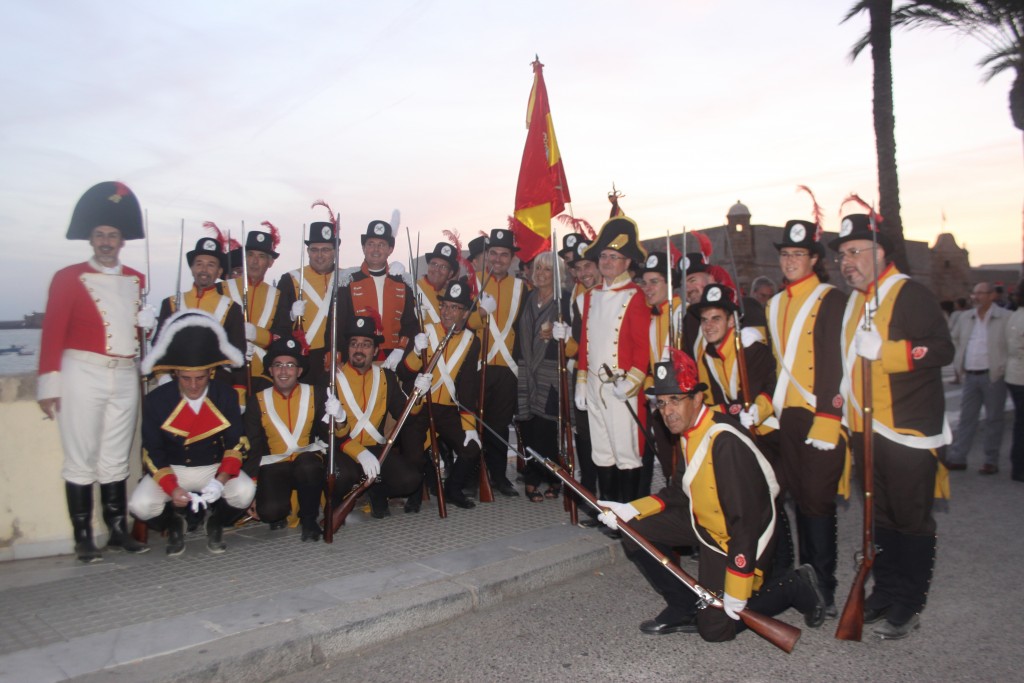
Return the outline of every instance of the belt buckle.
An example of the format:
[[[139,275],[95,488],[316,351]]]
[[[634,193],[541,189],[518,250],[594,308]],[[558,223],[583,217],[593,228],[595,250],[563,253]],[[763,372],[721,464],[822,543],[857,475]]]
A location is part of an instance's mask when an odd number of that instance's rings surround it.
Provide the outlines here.
[[[112,358],[107,360],[106,368],[113,369],[118,367],[119,363],[118,359]]]

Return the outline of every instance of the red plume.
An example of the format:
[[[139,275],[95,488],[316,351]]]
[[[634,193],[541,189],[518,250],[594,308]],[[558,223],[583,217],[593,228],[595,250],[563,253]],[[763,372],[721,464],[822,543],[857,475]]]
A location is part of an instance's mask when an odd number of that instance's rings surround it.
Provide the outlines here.
[[[272,245],[272,250],[276,250],[279,245],[281,237],[280,236],[280,232],[278,228],[268,221],[264,221],[260,224],[268,229],[271,235]]]
[[[484,238],[489,238],[489,234],[486,232],[482,230],[479,230],[479,236],[486,237]]]
[[[304,329],[299,328],[292,331],[293,338],[299,343],[302,356],[308,356],[310,351],[310,347],[306,338]]]
[[[330,223],[334,224],[336,220],[336,215],[333,211],[331,207],[322,199],[317,199],[311,206],[311,208],[315,208],[319,206],[324,208],[328,210],[330,219]]]
[[[128,187],[124,184],[119,181],[114,181],[115,187],[115,196],[120,198],[129,195],[130,191]]]
[[[212,236],[214,236],[220,246],[222,251],[226,252],[230,250],[227,237],[213,221],[207,221],[202,224]]]
[[[516,220],[512,214],[507,217],[507,226],[509,231],[515,231]]]
[[[846,197],[840,205],[839,210],[840,216],[842,216],[843,207],[848,203],[852,202],[857,204],[863,208],[869,215],[873,217],[876,223],[880,223],[883,221],[883,217],[872,209],[873,208],[855,193],[852,193]]]
[[[226,251],[231,251],[236,249],[240,249],[242,246],[238,240],[234,238],[230,238],[228,244]]]
[[[573,231],[584,236],[588,240],[592,242],[596,240],[597,236],[595,230],[589,222],[582,218],[576,218],[566,214],[561,214],[556,217],[564,224],[571,226]]]
[[[701,232],[693,232],[689,234],[694,235],[698,242],[700,251],[703,256],[705,264],[710,263],[710,258],[713,251],[713,247],[708,236]]]
[[[796,189],[803,192],[807,193],[810,197],[812,201],[812,216],[817,228],[815,236],[815,241],[819,241],[824,227],[824,213],[821,207],[817,202],[813,193],[806,185],[798,185]]]
[[[461,267],[467,270],[467,272],[472,272],[473,270],[472,266],[463,254],[463,248],[460,237],[457,231],[444,229],[443,228],[442,233],[444,236],[455,248],[457,256],[457,260]]]
[[[683,255],[679,250],[674,244],[674,243],[669,242],[670,252],[670,256],[673,268],[676,268],[683,256]]]
[[[737,290],[736,286],[728,272],[722,267],[715,265],[709,265],[706,272],[714,278],[715,282],[726,286],[733,290]]]
[[[681,350],[670,346],[669,351],[669,356],[679,388],[686,393],[692,392],[698,382],[698,375],[696,365],[694,361],[688,354]]]
[[[375,333],[379,336],[383,336],[383,323],[379,312],[373,308],[362,310],[358,315],[370,317],[374,321],[375,329]]]

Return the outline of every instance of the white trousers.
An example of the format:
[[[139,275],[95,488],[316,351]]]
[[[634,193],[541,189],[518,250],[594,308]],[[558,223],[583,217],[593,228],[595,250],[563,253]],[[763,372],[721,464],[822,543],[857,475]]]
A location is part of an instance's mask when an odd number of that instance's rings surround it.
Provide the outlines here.
[[[129,456],[139,410],[140,383],[136,359],[116,358],[79,350],[67,350],[62,354],[60,408],[57,419],[64,453],[62,479],[73,484],[88,485],[97,482],[102,484],[126,480],[129,475]]]
[[[161,514],[170,498],[151,476],[146,474],[132,493],[129,503],[129,510],[137,518],[141,520],[151,519]],[[222,497],[232,508],[247,509],[254,498],[256,486],[252,479],[244,472],[240,472],[237,476],[229,480],[224,486]],[[179,486],[188,491],[198,493],[215,477],[220,465],[214,464],[205,466],[191,467],[172,465],[171,468],[177,477]]]
[[[639,447],[639,428],[630,414],[626,404],[613,396],[611,383],[606,384],[601,382],[596,371],[588,372],[587,389],[587,412],[589,421],[593,463],[600,467],[615,466],[620,469],[638,469],[642,463]],[[634,396],[627,401],[636,409],[638,401]]]

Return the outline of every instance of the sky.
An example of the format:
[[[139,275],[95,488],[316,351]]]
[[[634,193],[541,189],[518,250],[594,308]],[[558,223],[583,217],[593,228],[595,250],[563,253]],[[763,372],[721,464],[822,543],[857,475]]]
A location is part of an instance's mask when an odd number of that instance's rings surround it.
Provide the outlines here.
[[[810,218],[810,202],[794,187],[808,184],[826,211],[825,229],[837,230],[839,202],[852,191],[871,201],[877,195],[869,53],[851,63],[848,49],[867,28],[867,16],[839,24],[853,0],[689,0],[464,2],[459,0],[174,2],[2,0],[5,20],[0,27],[0,79],[6,104],[0,111],[0,228],[6,253],[0,275],[0,320],[43,309],[52,272],[90,256],[88,244],[63,239],[74,204],[88,186],[117,179],[131,186],[149,215],[151,302],[174,292],[182,219],[186,251],[194,246],[207,219],[236,234],[269,219],[285,236],[271,280],[298,266],[303,224],[327,218],[310,204],[324,198],[342,217],[341,267],[361,261],[358,238],[370,221],[401,211],[401,231],[393,259],[407,262],[406,226],[423,254],[451,228],[468,240],[480,231],[503,226],[513,210],[535,54],[541,59],[575,214],[598,227],[607,218],[612,182],[625,196],[620,203],[647,238],[723,224],[728,208],[739,199],[750,208],[753,222],[780,225],[790,218]],[[1024,145],[1007,112],[1010,73],[982,83],[981,44],[946,32],[896,32],[893,53],[897,151],[906,237],[933,243],[940,232],[951,232],[969,249],[972,265],[1021,262]],[[122,251],[122,261],[145,272],[146,244],[136,240]]]

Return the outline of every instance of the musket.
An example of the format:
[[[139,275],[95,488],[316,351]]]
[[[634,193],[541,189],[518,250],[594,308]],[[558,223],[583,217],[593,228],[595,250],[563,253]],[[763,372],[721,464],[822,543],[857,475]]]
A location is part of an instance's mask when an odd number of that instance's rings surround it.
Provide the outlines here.
[[[431,462],[435,477],[437,490],[438,516],[443,519],[447,517],[447,513],[440,462],[439,444],[434,417],[432,396],[430,390],[426,394],[426,403],[428,415],[428,430],[431,452]],[[419,235],[414,259],[413,254],[410,229],[406,225],[407,241],[409,246],[410,260],[410,271],[412,275],[417,299],[415,307],[415,311],[420,333],[425,333],[420,300],[421,294],[418,275],[419,243]],[[420,353],[421,364],[424,368],[428,365],[425,347]],[[426,495],[427,488],[424,486],[424,495]]]
[[[300,257],[299,280],[298,289],[296,293],[296,300],[300,302],[303,298],[305,258],[306,252],[304,240],[306,232],[306,225],[304,222],[300,239]],[[294,329],[302,329],[304,323],[301,316],[294,321]]]
[[[836,630],[835,639],[861,641],[864,619],[865,584],[872,568],[876,552],[873,529],[873,434],[872,361],[862,356],[859,360],[862,384],[863,438],[863,456],[862,460],[864,500],[863,511],[862,547],[854,580]],[[878,308],[877,231],[873,206],[869,214],[872,228],[872,250],[873,290],[875,298],[875,309],[871,310],[865,297],[864,330],[870,330],[874,313]]]
[[[335,509],[330,517],[325,516],[325,535],[329,527],[332,533],[342,526],[346,518],[355,505],[357,498],[374,484],[376,480],[370,480],[364,477],[346,496],[339,508]],[[419,388],[415,388],[406,402],[402,412],[387,437],[385,446],[378,459],[382,466],[395,444],[398,435],[416,403],[426,392],[421,392]],[[431,376],[438,362],[442,358],[447,345],[459,326],[453,324],[435,351],[427,366],[422,372]]]
[[[709,607],[724,610],[724,603],[716,594],[700,585],[697,581],[627,523],[618,518],[617,525],[621,532],[629,538],[698,596],[697,608],[702,609]],[[739,612],[740,618],[747,627],[777,647],[788,653],[792,651],[802,632],[798,628],[748,609]],[[611,512],[600,504],[596,497],[556,462],[541,455],[533,448],[526,448],[526,457],[537,462],[561,480],[567,487],[599,513]],[[506,441],[489,426],[484,425],[494,436],[508,445]]]
[[[683,258],[682,281],[681,286],[683,289],[681,298],[682,302],[682,314],[680,320],[680,328],[678,332],[679,337],[673,345],[681,350],[683,337],[683,326],[686,319],[686,315],[688,311],[688,304],[685,291],[686,275],[685,261],[686,255],[686,238],[687,232],[685,223],[682,228],[682,248]]]
[[[486,392],[486,382],[487,360],[489,340],[489,316],[480,308],[480,300],[491,277],[491,270],[485,266],[485,276],[481,280],[481,286],[475,303],[477,311],[481,318],[482,335],[481,344],[481,366],[479,396],[479,408],[476,414],[478,423],[486,426],[484,422],[484,403]],[[479,502],[495,502],[486,463],[486,459],[481,448],[479,484]],[[483,434],[481,430],[480,434],[482,443]]]
[[[244,220],[241,220],[241,241],[242,249],[241,253],[242,269],[242,287],[241,294],[242,302],[243,320],[245,324],[251,323],[250,318],[248,299],[248,292],[249,286],[247,262],[245,249],[246,239]],[[245,354],[245,364],[247,396],[252,396],[252,363],[250,355]],[[229,240],[229,250],[230,248],[230,238]]]
[[[717,595],[704,587],[627,523],[620,519],[616,521],[619,530],[698,596],[697,608],[703,609],[710,607],[724,610],[724,603]],[[788,653],[792,651],[801,634],[800,629],[775,619],[747,609],[739,611],[739,617],[747,627],[777,647]],[[607,508],[602,507],[594,495],[580,484],[562,467],[550,459],[541,455],[531,448],[527,448],[528,455],[562,480],[564,484],[599,513],[610,512]]]
[[[559,451],[563,456],[563,461],[570,476],[574,476],[575,462],[575,448],[572,431],[572,420],[566,355],[564,338],[558,341],[558,402],[557,431],[559,442]],[[560,258],[557,252],[557,229],[552,225],[550,238],[551,244],[555,305],[558,324],[564,324],[561,299],[562,280],[560,270]],[[570,523],[575,526],[578,522],[578,508],[574,496],[564,495],[564,506],[570,517]]]
[[[332,266],[333,271],[331,280],[332,286],[330,310],[330,319],[333,323],[330,332],[330,377],[328,386],[333,388],[336,382],[337,364],[337,331],[338,327],[337,312],[338,270],[337,257],[340,247],[340,212],[334,219],[334,242],[335,262]],[[326,487],[324,538],[325,543],[333,543],[333,535],[338,526],[326,521],[334,518],[333,499],[336,480],[335,463],[336,440],[335,427],[335,418],[331,415],[329,425],[329,451]]]
[[[181,274],[183,266],[184,254],[184,225],[185,221],[182,217],[181,222],[179,245],[179,262],[177,274],[175,304],[175,311],[178,311],[182,309],[182,299],[181,278]]]

